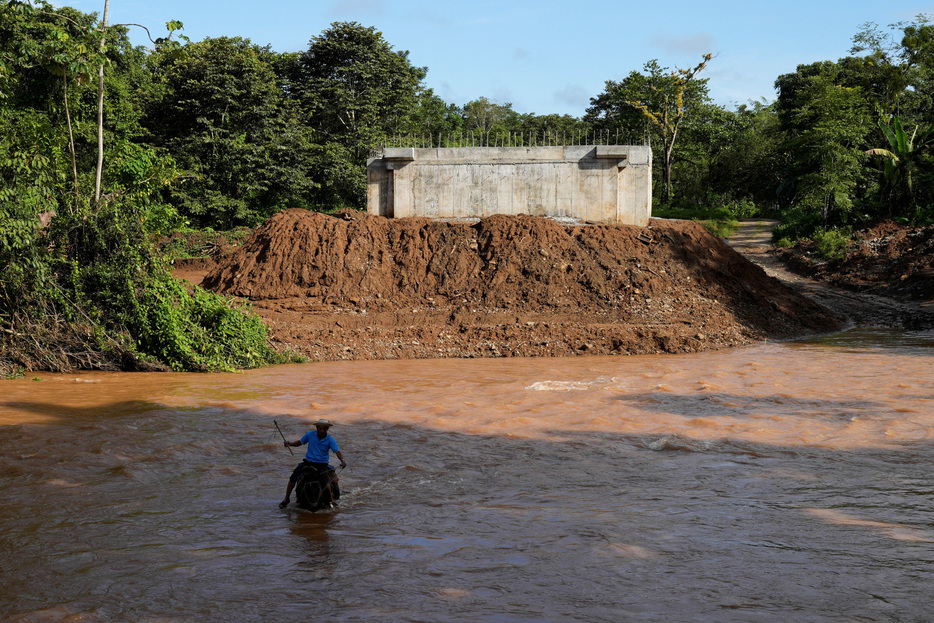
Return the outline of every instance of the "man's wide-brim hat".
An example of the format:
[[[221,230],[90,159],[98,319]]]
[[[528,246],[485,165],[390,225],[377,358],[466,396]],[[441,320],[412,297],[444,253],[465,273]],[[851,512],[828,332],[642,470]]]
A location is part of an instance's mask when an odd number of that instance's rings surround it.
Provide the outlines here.
[[[332,424],[329,420],[325,418],[320,419],[314,423],[315,427],[323,427],[328,428],[332,426]]]

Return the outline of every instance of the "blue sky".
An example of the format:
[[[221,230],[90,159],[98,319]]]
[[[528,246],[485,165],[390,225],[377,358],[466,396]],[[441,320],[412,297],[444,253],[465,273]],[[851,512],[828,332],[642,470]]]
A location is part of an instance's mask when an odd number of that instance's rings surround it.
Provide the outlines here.
[[[161,34],[168,19],[180,20],[192,41],[218,36],[240,36],[280,52],[301,51],[334,21],[353,21],[378,28],[395,50],[408,50],[413,64],[429,68],[425,83],[446,101],[459,104],[484,96],[524,113],[583,115],[590,99],[602,91],[606,80],[620,80],[652,59],[669,68],[695,66],[706,51],[716,55],[702,75],[709,78],[710,93],[716,102],[730,107],[758,99],[774,100],[773,82],[778,75],[794,71],[798,64],[837,59],[848,54],[852,38],[863,23],[874,22],[883,27],[925,13],[934,15],[934,1],[788,0],[784,2],[724,1],[703,3],[680,0],[661,2],[573,2],[566,0],[433,1],[409,0],[282,0],[271,2],[173,0],[110,0],[110,23],[140,23]],[[57,0],[86,12],[102,12],[105,0]],[[140,30],[133,42],[149,43]]]

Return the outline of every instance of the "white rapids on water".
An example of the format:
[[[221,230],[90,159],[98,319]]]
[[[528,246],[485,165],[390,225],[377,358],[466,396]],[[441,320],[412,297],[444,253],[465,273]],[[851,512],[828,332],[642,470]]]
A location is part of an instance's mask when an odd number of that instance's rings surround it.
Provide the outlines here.
[[[0,494],[0,619],[11,621],[627,621],[934,621],[928,590],[934,579],[934,335],[879,332],[851,333],[808,343],[768,344],[737,350],[674,356],[323,363],[285,366],[236,374],[45,374],[0,384]],[[300,458],[284,449],[273,420],[295,439],[318,417],[328,417],[349,465],[341,474],[342,501],[333,511],[314,513],[278,508],[290,470]]]

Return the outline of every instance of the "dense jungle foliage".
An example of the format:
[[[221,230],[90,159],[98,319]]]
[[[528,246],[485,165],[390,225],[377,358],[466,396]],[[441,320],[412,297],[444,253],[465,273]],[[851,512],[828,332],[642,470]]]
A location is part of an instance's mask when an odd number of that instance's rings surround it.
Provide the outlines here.
[[[0,373],[7,376],[31,369],[120,369],[231,370],[284,360],[268,346],[264,324],[241,304],[195,288],[190,290],[170,275],[168,263],[153,251],[152,239],[184,224],[184,216],[172,201],[172,190],[185,174],[170,153],[153,147],[143,120],[165,82],[153,62],[181,53],[181,46],[167,38],[156,41],[153,53],[129,45],[125,27],[101,28],[97,17],[39,2],[31,4],[7,2],[0,13],[0,269]]]
[[[256,366],[282,359],[268,347],[263,325],[245,306],[175,282],[152,242],[177,230],[253,227],[281,209],[296,207],[325,211],[365,207],[365,161],[373,150],[406,136],[425,144],[463,140],[493,145],[526,141],[581,142],[587,140],[649,141],[655,154],[655,210],[682,215],[772,216],[780,219],[779,237],[840,236],[857,224],[884,216],[921,224],[934,221],[934,109],[934,28],[925,16],[884,29],[869,23],[855,34],[850,57],[817,62],[777,77],[775,102],[753,102],[730,109],[712,103],[703,71],[714,58],[706,54],[694,68],[669,70],[653,60],[618,81],[609,79],[583,116],[519,114],[509,105],[481,97],[462,106],[446,103],[423,84],[428,69],[411,65],[407,52],[394,50],[378,30],[355,23],[336,23],[310,39],[306,51],[280,53],[235,36],[193,42],[180,35],[177,21],[148,47],[130,45],[127,25],[108,25],[107,18],[44,2],[5,0],[0,5],[0,216],[0,371],[67,368],[217,370]]]

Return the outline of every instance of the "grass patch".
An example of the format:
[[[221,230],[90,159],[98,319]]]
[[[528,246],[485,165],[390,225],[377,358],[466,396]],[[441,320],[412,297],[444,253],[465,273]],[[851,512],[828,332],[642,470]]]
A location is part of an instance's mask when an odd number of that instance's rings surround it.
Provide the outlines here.
[[[736,230],[739,224],[731,210],[725,207],[715,208],[689,209],[661,207],[653,209],[653,217],[672,219],[689,220],[698,222],[712,233],[718,237],[727,238]]]

